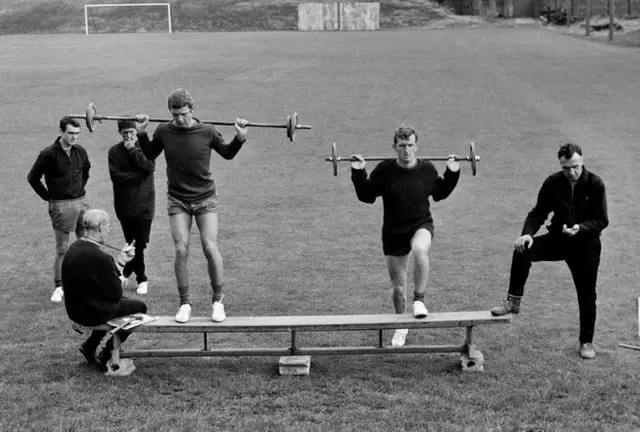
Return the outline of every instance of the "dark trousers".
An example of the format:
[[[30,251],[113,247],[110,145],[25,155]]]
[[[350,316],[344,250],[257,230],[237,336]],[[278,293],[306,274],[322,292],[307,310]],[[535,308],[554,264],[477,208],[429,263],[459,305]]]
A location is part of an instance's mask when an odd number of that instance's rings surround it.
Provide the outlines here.
[[[120,305],[114,317],[124,316],[136,313],[147,313],[147,307],[145,303],[139,300],[127,298],[123,296],[121,299]],[[88,338],[82,345],[90,352],[95,352],[103,338],[107,335],[107,331],[98,330],[94,330]],[[131,332],[119,332],[121,341],[124,342],[130,336]],[[113,345],[111,337],[105,346],[105,350],[112,351]]]
[[[580,343],[591,343],[593,339],[596,317],[596,286],[601,250],[601,243],[599,237],[582,239],[580,237],[570,238],[559,235],[546,234],[534,238],[533,246],[525,252],[514,251],[512,261],[510,276],[509,294],[520,297],[524,295],[524,287],[527,280],[532,263],[543,261],[566,261],[573,278],[577,294],[580,318]]]
[[[126,242],[131,243],[135,238],[135,257],[124,266],[123,271],[123,276],[128,277],[135,272],[137,282],[140,283],[148,280],[145,271],[144,251],[149,241],[152,220],[132,218],[122,218],[120,221]]]

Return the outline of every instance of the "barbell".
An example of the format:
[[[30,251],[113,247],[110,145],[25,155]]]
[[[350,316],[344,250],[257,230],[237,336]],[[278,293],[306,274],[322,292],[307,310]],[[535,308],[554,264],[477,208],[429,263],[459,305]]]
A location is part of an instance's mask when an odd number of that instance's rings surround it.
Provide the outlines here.
[[[78,119],[84,119],[87,127],[89,131],[94,132],[98,122],[107,121],[129,120],[136,121],[136,117],[118,116],[106,116],[98,115],[96,105],[92,102],[88,104],[85,115],[70,115],[67,117]],[[311,125],[302,125],[298,123],[298,115],[295,111],[292,115],[287,116],[286,124],[258,123],[252,123],[250,122],[246,125],[250,127],[267,128],[281,128],[286,129],[286,137],[292,142],[294,141],[295,133],[297,129],[311,130]],[[226,126],[233,126],[236,122],[224,121],[204,121],[203,123]],[[149,122],[170,122],[171,119],[150,118]]]
[[[473,176],[475,176],[477,171],[477,164],[480,160],[480,156],[476,155],[475,148],[475,143],[471,141],[469,148],[469,156],[462,157],[454,156],[454,160],[459,161],[465,161],[470,162]],[[324,158],[326,162],[332,162],[334,176],[338,176],[338,162],[348,162],[357,161],[358,159],[350,157],[348,158],[344,158],[337,156],[336,143],[333,143],[331,147],[331,157]],[[441,157],[418,156],[417,159],[436,161],[445,161],[449,160],[449,156]],[[395,160],[397,157],[362,157],[366,161],[376,161]]]

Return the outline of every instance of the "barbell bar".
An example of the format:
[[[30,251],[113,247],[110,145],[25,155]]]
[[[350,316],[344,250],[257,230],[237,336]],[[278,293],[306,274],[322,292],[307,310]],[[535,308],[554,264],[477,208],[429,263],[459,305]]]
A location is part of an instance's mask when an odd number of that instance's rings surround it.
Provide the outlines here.
[[[475,176],[477,171],[477,164],[480,160],[480,156],[476,155],[475,148],[475,143],[471,141],[469,148],[469,156],[462,157],[454,156],[454,160],[459,161],[465,161],[470,162],[471,166],[472,175]],[[338,176],[338,162],[349,162],[356,161],[359,159],[348,157],[350,158],[343,158],[337,155],[337,144],[333,143],[331,147],[331,157],[324,158],[326,162],[332,162],[334,176]],[[418,156],[417,159],[436,161],[445,161],[449,160],[449,156],[441,157]],[[395,160],[397,157],[380,157],[376,156],[374,157],[362,157],[366,161],[376,161]]]
[[[96,123],[104,121],[109,121],[128,120],[135,121],[137,117],[117,116],[106,116],[98,115],[96,105],[92,102],[88,104],[85,115],[69,115],[69,117],[79,119],[84,119],[90,132],[94,132],[96,127]],[[298,123],[298,115],[295,111],[292,115],[287,116],[286,124],[260,123],[255,123],[249,122],[246,126],[261,128],[282,128],[286,129],[286,137],[292,142],[294,141],[295,133],[297,129],[311,130],[311,125],[303,125]],[[226,126],[233,126],[236,122],[224,121],[203,121],[203,123]],[[170,119],[150,118],[149,121],[163,123],[170,122]]]

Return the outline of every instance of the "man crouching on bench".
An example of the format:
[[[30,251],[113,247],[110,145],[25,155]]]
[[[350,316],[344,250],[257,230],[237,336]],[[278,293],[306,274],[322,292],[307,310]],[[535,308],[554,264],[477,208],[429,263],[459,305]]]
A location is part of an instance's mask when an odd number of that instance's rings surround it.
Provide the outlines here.
[[[68,249],[62,261],[62,279],[65,290],[64,300],[67,313],[70,319],[79,324],[86,326],[96,326],[104,324],[115,317],[147,312],[147,307],[144,302],[123,296],[121,273],[125,264],[133,259],[135,252],[134,242],[125,246],[121,251],[117,261],[101,249],[110,228],[108,215],[104,210],[90,209],[84,214],[83,223],[85,235],[74,242]],[[80,346],[80,350],[89,364],[95,365],[104,370],[113,350],[112,338],[107,342],[103,351],[97,356],[96,351],[107,331],[93,331],[87,340]],[[124,342],[131,333],[121,332],[121,341]]]

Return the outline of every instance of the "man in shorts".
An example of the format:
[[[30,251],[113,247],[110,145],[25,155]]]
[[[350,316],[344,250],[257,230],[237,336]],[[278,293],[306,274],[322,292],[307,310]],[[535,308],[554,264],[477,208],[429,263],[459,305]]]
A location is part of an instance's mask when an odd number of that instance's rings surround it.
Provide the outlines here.
[[[199,230],[202,247],[208,264],[208,272],[213,292],[212,297],[212,321],[222,322],[226,317],[223,302],[223,262],[218,246],[218,217],[217,213],[218,197],[216,186],[210,168],[211,154],[213,150],[225,159],[230,160],[239,152],[246,140],[247,120],[237,118],[234,126],[236,134],[230,143],[226,143],[215,127],[201,122],[193,116],[194,101],[191,95],[184,89],[176,89],[168,96],[168,108],[173,118],[171,122],[158,124],[150,141],[146,129],[150,118],[145,114],[138,114],[138,139],[144,153],[149,160],[154,160],[164,151],[167,166],[168,194],[167,201],[171,232],[174,244],[175,256],[174,266],[180,299],[180,308],[175,317],[176,322],[185,323],[190,319],[191,311],[188,264],[190,230],[194,219]]]
[[[137,137],[136,121],[128,120],[119,120],[117,124],[122,141],[110,148],[108,153],[109,171],[113,186],[115,212],[120,222],[127,243],[135,242],[135,256],[123,269],[122,274],[125,285],[132,273],[136,273],[137,293],[143,295],[148,294],[148,281],[145,264],[144,251],[149,241],[151,227],[155,209],[155,191],[154,180],[155,162],[146,158],[140,147]]]
[[[56,138],[53,144],[47,147],[40,152],[27,177],[29,183],[34,190],[44,201],[48,202],[48,210],[52,223],[56,244],[54,264],[54,290],[50,300],[55,303],[60,303],[64,295],[61,273],[61,264],[68,247],[70,238],[70,232],[75,232],[76,238],[83,236],[82,216],[88,205],[85,188],[88,180],[91,166],[86,149],[76,142],[80,133],[80,124],[77,120],[64,116],[59,122],[60,136]],[[44,185],[41,181],[44,176]]]
[[[101,249],[110,230],[109,217],[103,209],[88,209],[82,219],[86,234],[70,245],[62,263],[62,279],[65,289],[65,308],[70,319],[79,324],[86,326],[99,326],[116,317],[148,312],[144,302],[123,296],[121,279],[119,277],[125,265],[135,257],[135,240],[123,248],[116,260]],[[107,342],[103,351],[96,356],[96,351],[107,332],[100,330],[95,330],[80,347],[80,351],[90,365],[97,365],[103,370],[110,358],[113,347],[111,339]],[[121,341],[124,342],[131,333],[121,331]]]
[[[395,132],[392,147],[397,155],[397,159],[380,162],[368,177],[365,168],[366,163],[360,154],[352,155],[352,179],[358,199],[363,202],[373,204],[378,196],[382,196],[383,208],[382,244],[393,291],[393,303],[397,314],[405,314],[407,275],[410,255],[414,256],[414,285],[413,310],[415,318],[425,318],[428,313],[424,301],[430,266],[428,254],[430,249],[434,232],[433,218],[431,214],[429,196],[436,202],[447,198],[453,191],[459,179],[460,167],[454,156],[450,156],[444,176],[440,177],[437,170],[430,161],[417,159],[416,154],[418,147],[418,134],[412,126],[401,126]],[[396,329],[391,342],[392,346],[403,346],[409,329]]]

